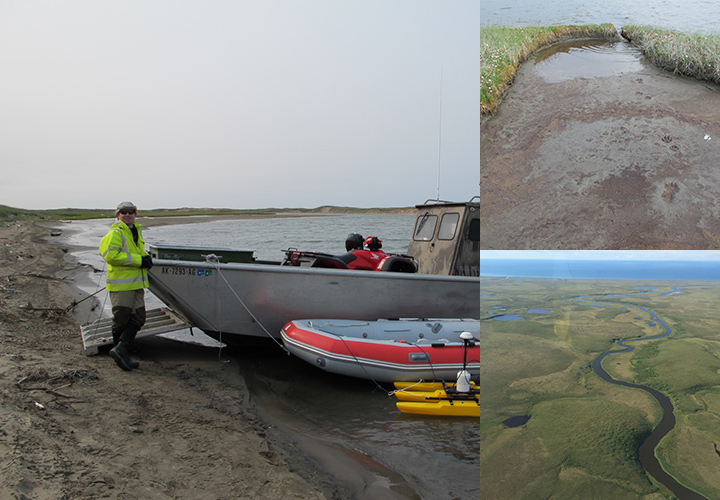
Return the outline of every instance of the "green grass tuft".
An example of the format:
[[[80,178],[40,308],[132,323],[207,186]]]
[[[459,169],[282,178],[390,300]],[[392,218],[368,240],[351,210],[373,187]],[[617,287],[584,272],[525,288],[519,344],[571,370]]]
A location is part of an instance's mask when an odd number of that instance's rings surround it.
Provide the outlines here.
[[[617,37],[616,28],[610,23],[600,25],[532,27],[511,27],[499,25],[489,25],[481,27],[480,34],[480,82],[481,114],[490,114],[496,109],[502,96],[513,80],[518,66],[536,51],[551,44],[575,38],[589,38],[612,39]]]
[[[720,83],[720,36],[686,33],[649,26],[629,25],[622,28],[622,36],[637,45],[652,64],[667,71],[682,75],[716,83]]]
[[[515,76],[518,66],[539,49],[555,43],[575,38],[613,39],[617,37],[616,28],[611,24],[599,25],[534,27],[513,27],[498,25],[487,25],[480,29],[480,95],[482,115],[492,114]],[[622,36],[636,45],[653,65],[670,72],[720,84],[720,35],[710,34],[685,33],[651,26],[629,25],[622,28]]]

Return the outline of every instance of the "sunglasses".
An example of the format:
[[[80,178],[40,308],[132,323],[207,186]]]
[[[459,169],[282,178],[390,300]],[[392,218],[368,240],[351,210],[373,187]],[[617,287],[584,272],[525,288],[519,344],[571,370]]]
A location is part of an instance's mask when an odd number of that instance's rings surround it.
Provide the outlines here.
[[[137,213],[133,210],[123,210],[119,211],[119,213],[125,215],[130,214],[134,214]]]

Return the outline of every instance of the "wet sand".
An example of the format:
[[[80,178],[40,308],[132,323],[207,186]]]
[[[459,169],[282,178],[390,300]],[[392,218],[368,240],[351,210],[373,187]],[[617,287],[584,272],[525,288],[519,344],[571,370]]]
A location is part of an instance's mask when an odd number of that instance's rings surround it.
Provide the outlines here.
[[[495,116],[483,119],[481,126],[481,244],[483,249],[699,249],[720,248],[720,168],[720,86],[668,74],[645,63],[641,71],[601,77],[583,75],[551,84],[534,69],[534,58],[520,66],[517,76]]]
[[[107,355],[85,356],[77,318],[64,309],[84,296],[73,286],[73,277],[88,271],[69,258],[61,237],[52,237],[50,226],[29,222],[0,222],[0,442],[0,498],[37,499],[62,498],[85,499],[105,498],[190,499],[252,498],[349,498],[354,496],[296,449],[291,436],[277,431],[261,418],[233,359],[215,350],[159,338],[143,339],[139,355],[140,368],[126,374]],[[85,301],[76,312],[82,317],[90,301]]]

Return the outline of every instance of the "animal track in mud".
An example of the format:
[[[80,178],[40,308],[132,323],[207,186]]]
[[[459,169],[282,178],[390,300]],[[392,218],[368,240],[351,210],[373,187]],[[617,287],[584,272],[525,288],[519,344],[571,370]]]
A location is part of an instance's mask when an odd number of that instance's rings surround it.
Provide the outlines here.
[[[679,192],[679,187],[676,182],[665,183],[665,189],[662,195],[662,199],[666,202],[670,202],[673,200],[676,193]]]

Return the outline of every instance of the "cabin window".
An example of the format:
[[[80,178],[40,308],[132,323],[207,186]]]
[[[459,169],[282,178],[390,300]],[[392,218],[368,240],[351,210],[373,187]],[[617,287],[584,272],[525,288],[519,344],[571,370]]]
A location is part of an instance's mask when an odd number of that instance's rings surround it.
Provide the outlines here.
[[[442,217],[438,234],[438,240],[451,240],[454,238],[458,223],[459,219],[459,213],[445,213]]]
[[[433,239],[437,222],[437,216],[427,213],[417,218],[414,233],[413,240],[420,241],[428,241]]]

